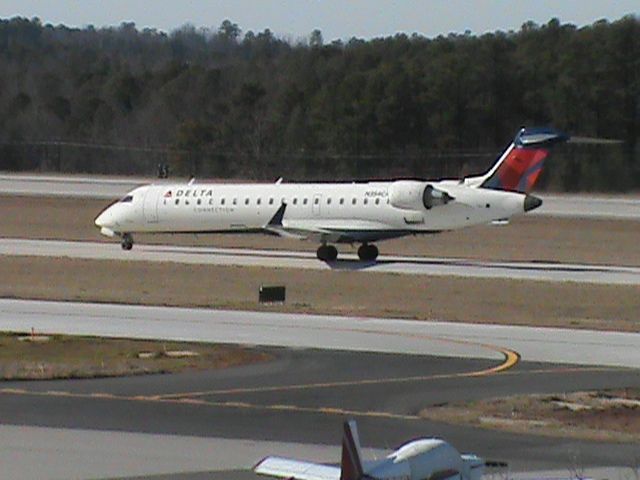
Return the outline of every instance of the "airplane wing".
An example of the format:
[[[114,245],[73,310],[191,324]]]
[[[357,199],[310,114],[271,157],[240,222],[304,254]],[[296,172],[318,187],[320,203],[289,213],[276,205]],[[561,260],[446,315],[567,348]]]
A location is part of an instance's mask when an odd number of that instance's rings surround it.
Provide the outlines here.
[[[286,228],[283,224],[283,219],[287,206],[286,202],[281,204],[281,205],[269,222],[264,226],[264,230],[269,234],[276,235],[287,238],[299,239],[302,240],[309,237],[303,232],[299,232]]]
[[[288,220],[284,218],[287,204],[283,203],[267,224],[263,227],[266,233],[288,238],[335,242],[345,239],[350,239],[354,241],[377,239],[381,232],[388,230],[388,226],[381,222],[345,220],[336,219],[326,220],[305,219],[301,220]]]
[[[279,478],[302,480],[339,480],[341,471],[339,467],[335,467],[296,460],[279,457],[271,456],[260,461],[253,469],[257,474]]]

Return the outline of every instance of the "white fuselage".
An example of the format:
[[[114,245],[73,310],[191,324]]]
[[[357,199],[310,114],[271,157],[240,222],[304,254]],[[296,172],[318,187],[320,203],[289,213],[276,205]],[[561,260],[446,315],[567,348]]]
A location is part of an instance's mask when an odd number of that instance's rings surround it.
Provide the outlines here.
[[[200,184],[167,184],[142,186],[129,193],[125,198],[109,207],[95,221],[105,235],[141,232],[232,232],[263,231],[283,203],[287,205],[281,222],[282,230],[331,242],[350,241],[373,241],[414,233],[425,233],[456,229],[507,218],[524,212],[524,194],[471,187],[452,181],[435,182],[398,181],[392,182],[350,183]],[[420,199],[426,184],[452,197],[450,202],[426,208]]]

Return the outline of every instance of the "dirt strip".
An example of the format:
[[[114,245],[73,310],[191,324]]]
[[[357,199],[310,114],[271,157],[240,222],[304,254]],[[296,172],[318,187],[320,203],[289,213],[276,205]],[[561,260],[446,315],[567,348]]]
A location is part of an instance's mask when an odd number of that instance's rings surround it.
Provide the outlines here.
[[[640,331],[640,297],[637,287],[522,281],[499,279],[475,279],[448,277],[432,277],[377,273],[318,271],[276,268],[254,268],[146,262],[114,262],[110,261],[6,256],[0,258],[0,297],[19,298],[241,309],[272,309],[283,311],[438,320],[632,331]],[[266,308],[258,303],[258,290],[261,284],[287,286],[287,303]]]
[[[484,226],[434,235],[404,238],[378,243],[382,254],[429,256],[493,260],[539,261],[640,266],[640,222],[624,220],[566,219],[545,217],[521,216],[505,226]],[[103,200],[44,197],[0,196],[0,236],[21,238],[113,241],[101,236],[93,223],[96,216],[111,202]],[[304,242],[259,235],[141,235],[135,238],[145,243],[300,250],[315,250],[318,246],[312,242]],[[340,246],[341,251],[356,251],[351,246]]]
[[[603,441],[632,442],[640,442],[640,389],[629,389],[579,392],[550,395],[521,395],[490,399],[466,403],[455,403],[450,405],[432,406],[420,412],[421,416],[442,422],[471,425],[480,427],[513,432]]]
[[[0,334],[0,380],[36,380],[125,376],[158,373],[170,373],[192,370],[218,369],[267,361],[273,357],[268,353],[239,346],[180,342],[158,342],[145,340],[113,339],[56,335],[50,336],[41,335],[37,332],[28,332],[24,334],[16,334],[6,333]]]

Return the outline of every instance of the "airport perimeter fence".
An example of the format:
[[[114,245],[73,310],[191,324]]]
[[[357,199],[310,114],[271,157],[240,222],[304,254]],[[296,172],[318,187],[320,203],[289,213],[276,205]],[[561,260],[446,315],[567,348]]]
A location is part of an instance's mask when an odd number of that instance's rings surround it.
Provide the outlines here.
[[[207,150],[180,150],[164,147],[139,147],[62,142],[0,143],[0,171],[56,173],[73,173],[134,176],[157,176],[159,166],[167,165],[169,177],[223,179],[238,179],[270,181],[282,176],[289,181],[334,181],[403,178],[459,178],[484,172],[496,161],[499,151],[437,151],[433,150],[374,155],[333,155],[318,153],[272,154],[253,155],[242,153]],[[640,156],[638,151],[631,153],[621,144],[599,145],[584,145],[568,144],[558,149],[546,164],[538,188],[559,191],[624,191],[640,189]]]

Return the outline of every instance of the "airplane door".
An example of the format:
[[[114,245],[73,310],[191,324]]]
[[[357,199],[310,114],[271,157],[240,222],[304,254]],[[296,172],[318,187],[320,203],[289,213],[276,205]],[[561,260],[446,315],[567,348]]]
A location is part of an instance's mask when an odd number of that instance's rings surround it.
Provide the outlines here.
[[[322,195],[321,194],[317,194],[313,196],[312,211],[313,215],[317,217],[320,216],[321,212]]]
[[[143,208],[144,217],[148,223],[158,223],[158,203],[160,191],[160,188],[151,186],[146,191],[144,199]]]

